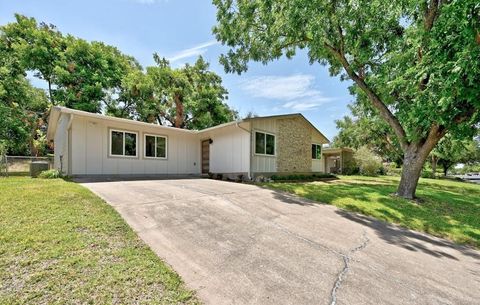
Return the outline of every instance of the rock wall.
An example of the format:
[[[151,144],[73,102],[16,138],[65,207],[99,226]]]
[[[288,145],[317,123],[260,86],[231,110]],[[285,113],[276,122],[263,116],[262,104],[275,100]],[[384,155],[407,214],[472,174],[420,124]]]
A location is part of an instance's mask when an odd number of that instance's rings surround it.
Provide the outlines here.
[[[286,118],[284,119],[277,119],[277,126],[278,130],[277,137],[277,172],[310,172],[312,167],[311,152],[312,136],[310,127],[302,118]]]

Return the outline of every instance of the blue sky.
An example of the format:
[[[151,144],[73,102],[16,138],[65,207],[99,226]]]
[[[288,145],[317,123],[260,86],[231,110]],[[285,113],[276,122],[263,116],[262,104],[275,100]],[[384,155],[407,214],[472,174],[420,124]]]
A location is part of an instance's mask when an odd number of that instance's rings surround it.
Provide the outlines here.
[[[250,64],[249,71],[241,75],[225,73],[222,66],[218,62],[218,56],[228,49],[216,42],[211,30],[216,23],[215,8],[209,0],[84,0],[80,1],[54,0],[0,0],[0,25],[14,20],[13,13],[20,13],[56,25],[60,31],[89,40],[98,40],[116,46],[123,52],[133,56],[144,66],[153,64],[152,54],[156,52],[170,59],[173,66],[180,66],[187,62],[193,62],[199,54],[211,63],[211,69],[221,76],[229,93],[228,103],[243,115],[251,111],[259,115],[267,115],[300,112],[310,120],[331,140],[336,133],[334,120],[348,114],[347,104],[353,100],[347,89],[349,83],[340,81],[338,77],[330,77],[326,68],[317,64],[309,65],[305,53],[301,53],[291,60],[283,59],[265,65],[254,63]]]

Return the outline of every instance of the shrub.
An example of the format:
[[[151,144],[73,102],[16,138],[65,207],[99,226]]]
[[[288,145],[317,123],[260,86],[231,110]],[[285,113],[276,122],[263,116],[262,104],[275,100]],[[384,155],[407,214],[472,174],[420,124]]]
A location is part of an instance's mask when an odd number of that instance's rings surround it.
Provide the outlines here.
[[[381,171],[382,165],[382,159],[377,155],[364,146],[357,150],[354,155],[354,159],[359,169],[359,174],[367,176],[374,176],[378,175]]]
[[[275,181],[313,181],[321,179],[332,178],[336,178],[336,176],[332,174],[326,173],[316,173],[314,174],[301,174],[281,175],[272,175],[270,178]]]
[[[38,178],[47,179],[51,179],[64,178],[65,176],[59,170],[55,169],[49,169],[51,170],[42,171],[38,176]]]
[[[360,171],[358,166],[355,160],[353,158],[352,160],[348,160],[344,162],[344,165],[342,170],[342,174],[347,175],[355,175],[359,174]]]

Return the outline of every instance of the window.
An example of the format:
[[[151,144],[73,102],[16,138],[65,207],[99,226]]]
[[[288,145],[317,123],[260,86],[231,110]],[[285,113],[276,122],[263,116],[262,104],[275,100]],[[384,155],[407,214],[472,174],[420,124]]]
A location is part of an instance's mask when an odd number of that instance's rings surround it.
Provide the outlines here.
[[[317,144],[312,144],[312,159],[321,159],[321,150],[322,146]]]
[[[274,135],[260,132],[255,132],[255,153],[257,154],[270,155],[275,155],[275,137]]]
[[[137,157],[137,133],[133,132],[124,131],[118,130],[110,130],[110,155],[114,156]]]
[[[145,134],[145,157],[148,158],[166,158],[167,156],[167,141],[166,137],[161,136],[149,135]]]

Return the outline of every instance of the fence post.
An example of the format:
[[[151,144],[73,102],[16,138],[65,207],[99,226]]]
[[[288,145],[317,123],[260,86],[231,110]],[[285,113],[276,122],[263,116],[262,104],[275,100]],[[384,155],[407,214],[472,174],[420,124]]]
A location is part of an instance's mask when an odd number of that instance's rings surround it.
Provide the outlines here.
[[[2,150],[2,153],[0,157],[0,175],[8,177],[8,163],[7,156]]]

